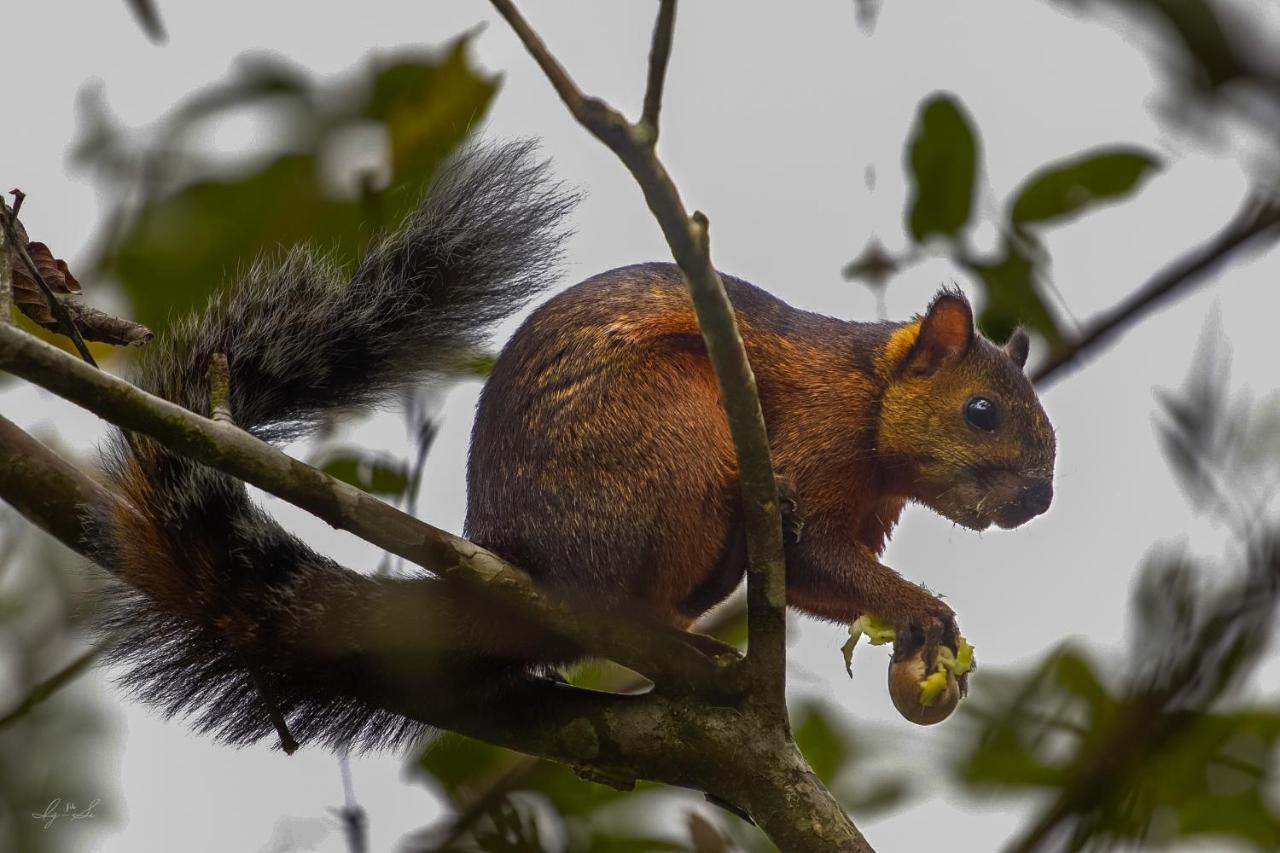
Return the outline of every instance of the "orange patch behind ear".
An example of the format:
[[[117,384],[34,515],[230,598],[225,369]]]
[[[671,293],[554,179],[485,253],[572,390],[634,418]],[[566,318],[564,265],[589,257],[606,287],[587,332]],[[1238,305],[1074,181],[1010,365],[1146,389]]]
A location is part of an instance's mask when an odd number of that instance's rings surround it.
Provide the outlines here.
[[[905,360],[903,367],[905,371],[919,375],[931,375],[946,363],[962,356],[972,344],[975,334],[972,310],[966,298],[958,291],[944,290],[935,297],[922,321],[916,340]]]

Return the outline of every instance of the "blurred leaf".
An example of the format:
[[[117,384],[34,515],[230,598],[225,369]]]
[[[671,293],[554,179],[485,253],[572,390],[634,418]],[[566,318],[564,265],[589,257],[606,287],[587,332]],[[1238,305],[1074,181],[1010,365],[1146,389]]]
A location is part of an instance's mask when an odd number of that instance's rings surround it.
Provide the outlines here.
[[[0,717],[19,711],[0,728],[0,835],[0,850],[24,853],[75,853],[91,847],[112,829],[122,815],[120,795],[112,771],[120,744],[114,708],[103,704],[102,687],[80,667],[62,668],[83,651],[83,623],[93,592],[80,557],[0,502],[0,668],[6,683],[0,691]],[[61,813],[52,825],[31,817],[49,810]],[[55,435],[40,436],[69,458],[77,458],[67,447],[58,448]],[[23,697],[33,704],[24,711]],[[89,816],[74,820],[72,812]]]
[[[961,707],[967,726],[956,730],[964,734],[965,748],[956,767],[957,774],[967,784],[983,788],[1062,788],[1072,779],[1072,763],[1076,749],[1045,749],[1046,745],[1057,745],[1062,737],[1072,738],[1084,717],[1080,703],[1065,696],[1058,679],[1059,664],[1065,658],[1075,658],[1077,667],[1090,668],[1077,653],[1066,646],[1047,656],[1031,673],[1020,676],[986,673],[974,683],[974,692]],[[1088,678],[1086,682],[1096,683],[1096,678]]]
[[[1108,712],[1114,701],[1093,670],[1093,665],[1080,653],[1070,650],[1064,650],[1057,657],[1055,674],[1057,682],[1071,694],[1086,701],[1092,715],[1099,716]]]
[[[163,42],[167,37],[157,9],[152,0],[126,0],[135,17],[150,40],[154,42]]]
[[[436,168],[480,120],[497,87],[470,67],[467,37],[453,42],[441,56],[413,50],[379,58],[332,84],[320,84],[304,71],[272,57],[246,57],[229,80],[200,91],[173,109],[161,123],[160,140],[145,156],[123,150],[126,144],[101,107],[92,114],[90,130],[77,147],[77,163],[101,168],[130,191],[116,193],[123,198],[139,195],[129,182],[142,189],[140,206],[126,212],[95,265],[97,272],[116,276],[132,303],[135,318],[158,332],[172,318],[204,303],[212,291],[256,260],[303,243],[319,246],[341,264],[352,264],[373,231],[398,221],[414,204]],[[233,166],[214,169],[202,160],[203,152],[182,147],[203,136],[201,123],[251,105],[266,111],[271,123],[286,140],[285,150],[255,152]],[[385,188],[371,185],[366,165],[340,163],[328,155],[340,134],[373,121],[386,130],[388,174]],[[331,174],[346,166],[347,174]]]
[[[513,754],[508,750],[460,735],[448,732],[442,732],[428,743],[417,758],[416,769],[426,774],[443,788],[444,792],[453,800],[470,785],[491,776],[505,764]]]
[[[134,307],[134,317],[153,330],[165,326],[171,315],[181,316],[204,304],[214,289],[264,253],[278,253],[281,247],[310,242],[334,248],[340,256],[352,257],[357,251],[361,213],[359,203],[328,198],[321,189],[315,156],[291,155],[277,159],[260,172],[237,179],[207,181],[190,186],[143,209],[116,247],[108,267],[120,279]]]
[[[1231,356],[1215,313],[1207,321],[1197,344],[1192,370],[1182,388],[1176,393],[1157,388],[1156,397],[1161,409],[1161,417],[1157,419],[1157,434],[1171,468],[1193,506],[1202,509],[1222,499],[1215,481],[1215,472],[1225,473],[1233,446],[1239,435],[1239,425],[1244,422],[1241,411],[1230,404],[1227,392]]]
[[[1198,622],[1198,602],[1201,592],[1196,582],[1195,569],[1183,552],[1165,552],[1148,561],[1139,572],[1133,586],[1131,605],[1133,616],[1131,628],[1133,656],[1136,660],[1153,660],[1170,645],[1171,640]]]
[[[354,448],[329,451],[317,465],[327,474],[371,494],[398,498],[404,495],[409,485],[409,471],[406,463],[387,454],[371,453]]]
[[[933,235],[954,236],[966,225],[971,213],[977,165],[978,147],[974,132],[962,108],[951,95],[937,93],[921,107],[910,144],[909,161],[912,184],[912,197],[909,204],[908,223],[910,233],[918,243]]]
[[[849,812],[860,817],[867,817],[891,811],[904,802],[915,791],[906,778],[898,777],[888,777],[868,780],[860,780],[855,784],[850,781],[838,782],[832,789],[836,797]]]
[[[899,261],[886,252],[882,244],[873,237],[860,255],[845,266],[841,273],[846,280],[863,280],[868,285],[874,287],[884,285],[899,269]]]
[[[873,749],[863,746],[874,737],[863,730],[854,731],[839,708],[818,700],[807,700],[793,708],[791,714],[795,742],[817,776],[831,791],[846,810],[863,817],[892,808],[912,791],[911,780],[899,771],[885,771],[884,767],[867,769],[860,764],[871,755]]]
[[[403,188],[391,198],[392,221],[397,221],[416,203],[420,188],[452,150],[464,140],[471,129],[482,117],[497,88],[493,80],[479,76],[470,66],[468,57],[469,39],[463,38],[453,44],[443,61],[433,64],[425,64],[408,57],[388,63],[376,76],[365,115],[384,124],[390,139],[390,155],[393,178],[392,189]]]
[[[970,729],[963,734],[965,753],[955,768],[963,781],[976,788],[1018,791],[1050,789],[1077,823],[1076,835],[1098,841],[1146,841],[1154,846],[1188,836],[1227,836],[1255,843],[1260,850],[1275,850],[1280,842],[1280,821],[1267,799],[1267,788],[1274,783],[1277,746],[1280,742],[1280,712],[1271,709],[1213,712],[1205,708],[1178,708],[1160,704],[1155,695],[1139,691],[1130,696],[1114,696],[1097,677],[1098,665],[1079,652],[1064,646],[1024,677],[988,676],[965,710]]]
[[[541,835],[537,813],[528,808],[523,808],[508,800],[502,800],[487,815],[487,820],[480,822],[473,832],[476,849],[489,853],[544,853],[545,849],[541,842]]]
[[[589,845],[586,849],[586,853],[651,853],[651,851],[678,851],[687,850],[684,846],[665,839],[646,837],[621,836],[605,834],[593,833],[590,839]]]
[[[1015,225],[1050,222],[1070,218],[1100,203],[1117,199],[1135,190],[1141,182],[1159,164],[1151,155],[1137,150],[1109,149],[1090,152],[1070,160],[1049,165],[1030,176],[1015,194],[1011,207],[1010,218]]]
[[[1228,38],[1212,5],[1204,0],[1120,0],[1125,6],[1152,14],[1163,20],[1166,26],[1161,34],[1166,37],[1172,35],[1171,43],[1176,41],[1189,78],[1198,85],[1210,88],[1217,88],[1245,74],[1244,63],[1236,48]]]
[[[633,791],[622,791],[609,786],[580,779],[569,767],[551,762],[540,762],[521,787],[526,790],[535,791],[545,796],[562,816],[586,816],[606,806],[656,788],[653,783],[638,782]]]
[[[829,786],[853,755],[853,739],[839,724],[832,720],[828,709],[816,701],[807,701],[792,712],[793,734],[796,744],[820,780]]]
[[[977,277],[982,288],[983,297],[977,320],[980,331],[992,340],[1005,341],[1019,325],[1040,333],[1053,349],[1062,344],[1062,337],[1056,319],[1036,287],[1036,260],[1006,239],[1002,245],[1002,255],[998,260],[981,262],[960,258],[956,260]]]
[[[687,822],[693,853],[730,853],[729,843],[725,836],[712,821],[696,811],[690,811],[687,817]],[[680,849],[677,845],[674,849]]]
[[[479,378],[486,378],[491,371],[496,360],[496,355],[491,352],[480,352],[466,359],[458,372],[463,375],[473,376]]]
[[[425,774],[437,783],[458,806],[466,807],[478,791],[486,789],[523,757],[516,753],[456,734],[443,733],[425,747],[415,763],[415,770]],[[537,762],[506,791],[535,791],[547,799],[561,816],[584,816],[619,800],[655,788],[652,783],[639,783],[634,791],[623,791],[581,779],[569,767],[551,762]]]

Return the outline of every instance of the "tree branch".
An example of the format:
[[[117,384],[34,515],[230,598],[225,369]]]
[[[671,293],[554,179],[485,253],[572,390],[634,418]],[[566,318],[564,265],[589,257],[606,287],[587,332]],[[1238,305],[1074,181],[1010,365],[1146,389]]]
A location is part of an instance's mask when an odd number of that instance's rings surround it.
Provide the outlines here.
[[[0,414],[0,495],[26,518],[71,548],[97,562],[99,557],[93,538],[87,535],[82,516],[84,509],[111,506],[116,499],[104,486],[87,476]],[[13,326],[0,324],[0,331],[16,331]]]
[[[434,853],[444,853],[465,836],[470,829],[508,795],[519,788],[540,765],[542,760],[523,754],[513,755],[482,787],[468,786],[468,798],[463,808],[443,821],[443,825],[432,831],[430,850]],[[736,599],[694,627],[701,633],[719,639],[724,632],[738,628],[744,615],[741,599]],[[610,692],[628,694],[643,690],[643,680],[621,675],[602,687]]]
[[[379,607],[356,610],[345,617],[362,623],[346,626],[349,636],[360,638],[394,634],[397,642],[361,644],[361,664],[377,676],[359,681],[360,700],[393,713],[514,750],[566,764],[594,778],[648,779],[707,792],[748,812],[778,846],[789,851],[848,851],[870,853],[870,847],[809,769],[787,732],[766,715],[744,710],[741,701],[652,693],[626,696],[584,690],[549,681],[533,682],[507,701],[459,706],[441,688],[429,657],[403,645],[413,634],[405,619],[420,627],[420,610]],[[120,500],[0,416],[0,497],[13,503],[22,513],[91,559],[99,558],[83,529],[87,501],[105,501],[108,513],[127,512]],[[64,353],[37,341],[79,372],[106,377]],[[399,654],[391,666],[382,666],[378,651],[392,645]],[[44,486],[52,486],[46,500],[33,503],[22,499]],[[25,461],[25,474],[15,473],[17,461]]]
[[[67,665],[48,678],[33,686],[20,703],[7,713],[0,717],[0,731],[28,713],[39,704],[45,701],[88,669],[107,648],[110,644],[109,640],[92,647],[78,656]]]
[[[648,74],[640,127],[648,129],[649,145],[655,145],[659,135],[659,120],[666,74],[672,42],[677,0],[660,0],[660,7],[653,36],[649,59]]]
[[[1089,324],[1085,333],[1063,350],[1051,356],[1033,374],[1033,382],[1039,386],[1047,385],[1078,365],[1081,359],[1113,341],[1116,336],[1181,292],[1199,283],[1236,253],[1265,237],[1273,241],[1280,236],[1280,201],[1251,194],[1226,227],[1211,240],[1162,270],[1122,302]]]
[[[730,647],[708,657],[698,650],[715,647],[713,641],[688,642],[683,632],[655,630],[654,626],[616,614],[585,613],[543,595],[524,572],[474,544],[436,528],[285,454],[233,425],[204,418],[83,363],[10,325],[0,327],[0,367],[51,391],[125,429],[153,437],[171,449],[237,477],[409,561],[526,614],[554,633],[651,678],[662,689],[679,692],[736,691],[739,654]],[[24,506],[42,501],[43,471],[27,472],[41,479],[23,479],[19,456],[14,470],[5,470],[0,480],[14,489],[0,494],[28,515]],[[37,513],[38,522],[64,541],[79,535],[78,522]],[[64,490],[72,488],[66,463],[58,470]],[[100,500],[102,489],[88,497]],[[74,486],[84,488],[80,474]]]
[[[578,122],[612,150],[628,168],[639,185],[688,284],[693,305],[719,385],[737,455],[747,538],[748,566],[748,657],[752,694],[785,725],[785,573],[779,505],[765,426],[753,376],[723,283],[710,261],[707,218],[700,212],[688,215],[675,185],[654,150],[654,136],[647,125],[633,125],[602,100],[584,95],[510,0],[490,0],[520,38]],[[662,6],[650,59],[665,67],[675,9]],[[649,69],[655,121],[658,102],[653,81],[661,81],[664,71]]]

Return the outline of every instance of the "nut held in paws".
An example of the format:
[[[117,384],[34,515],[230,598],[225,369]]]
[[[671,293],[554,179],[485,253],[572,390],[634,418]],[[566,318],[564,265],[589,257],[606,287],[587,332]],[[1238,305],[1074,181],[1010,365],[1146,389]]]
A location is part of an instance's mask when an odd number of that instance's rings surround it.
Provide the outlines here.
[[[961,690],[956,677],[950,669],[941,669],[927,675],[921,652],[905,660],[890,663],[888,675],[889,692],[895,707],[905,719],[922,726],[933,725],[949,717],[958,705],[961,697]]]

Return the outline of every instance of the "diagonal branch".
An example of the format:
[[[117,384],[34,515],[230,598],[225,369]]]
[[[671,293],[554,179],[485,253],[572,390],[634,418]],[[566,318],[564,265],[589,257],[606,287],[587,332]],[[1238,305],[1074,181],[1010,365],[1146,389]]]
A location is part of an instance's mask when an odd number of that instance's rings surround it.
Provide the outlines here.
[[[699,212],[688,215],[675,184],[655,152],[653,130],[645,124],[633,125],[601,99],[585,96],[510,0],[492,0],[493,6],[512,27],[576,119],[619,157],[638,183],[687,282],[696,315],[717,379],[735,446],[742,493],[748,556],[748,658],[753,695],[780,719],[785,719],[785,572],[778,496],[773,474],[766,431],[753,374],[722,281],[710,261],[707,218]],[[674,17],[674,4],[662,4],[651,60],[665,67]],[[649,79],[655,128],[663,72],[650,67]]]
[[[779,847],[789,851],[847,851],[869,853],[870,847],[810,770],[786,730],[760,714],[744,713],[740,702],[694,696],[672,697],[659,692],[626,696],[584,690],[549,681],[534,681],[506,700],[458,705],[442,687],[429,655],[397,643],[392,667],[385,666],[386,642],[357,643],[356,651],[370,677],[358,680],[356,698],[371,706],[497,745],[564,764],[593,779],[633,780],[643,778],[704,791],[749,813]],[[83,530],[89,505],[115,513],[130,511],[120,500],[0,416],[0,497],[13,503],[21,513],[91,559],[97,559],[90,536]],[[345,614],[344,636],[412,638],[421,626],[421,609],[388,607],[386,601]],[[56,349],[54,353],[80,371],[104,376]],[[44,491],[43,500],[27,499]]]
[[[64,687],[76,679],[92,665],[108,648],[110,644],[109,639],[86,650],[61,669],[48,678],[31,687],[24,698],[9,712],[0,717],[0,731],[29,713],[37,706],[47,700]]]
[[[1110,343],[1122,332],[1181,292],[1199,283],[1239,251],[1257,243],[1263,238],[1273,241],[1280,237],[1280,201],[1251,194],[1229,223],[1211,240],[1162,270],[1123,301],[1090,324],[1084,334],[1040,365],[1033,375],[1034,383],[1041,386],[1048,384],[1079,365],[1082,358]]]
[[[426,656],[411,655],[398,661],[399,678],[387,678],[388,668],[380,670],[384,677],[365,681],[362,699],[375,706],[419,721],[558,762],[613,770],[620,776],[637,767],[644,767],[648,777],[678,784],[688,783],[688,775],[678,772],[684,757],[654,736],[653,720],[675,704],[656,693],[641,697],[609,695],[549,682],[532,684],[515,709],[497,704],[457,707],[433,679],[438,677]],[[102,560],[86,528],[89,508],[117,507],[110,512],[125,511],[117,497],[0,415],[0,497],[14,505],[24,516],[91,560]],[[398,631],[405,626],[386,623],[384,612],[365,615],[375,629]],[[92,370],[56,349],[60,356],[81,369]],[[588,752],[580,745],[584,740],[595,747]]]
[[[716,647],[712,640],[688,643],[681,632],[655,630],[653,625],[611,614],[581,612],[543,595],[524,572],[470,542],[442,531],[291,457],[230,424],[209,420],[87,365],[12,326],[0,326],[0,367],[58,394],[125,429],[153,437],[171,449],[244,480],[390,552],[530,616],[553,633],[647,676],[664,689],[680,692],[734,690],[739,654],[729,646],[709,657],[697,650]],[[19,473],[4,471],[0,484],[9,481],[17,494],[0,493],[21,510],[39,503],[41,485],[24,482]],[[62,528],[50,531],[65,541],[78,535],[74,520],[44,517],[46,524]],[[62,470],[63,488],[73,488]],[[75,488],[86,488],[78,479]]]

